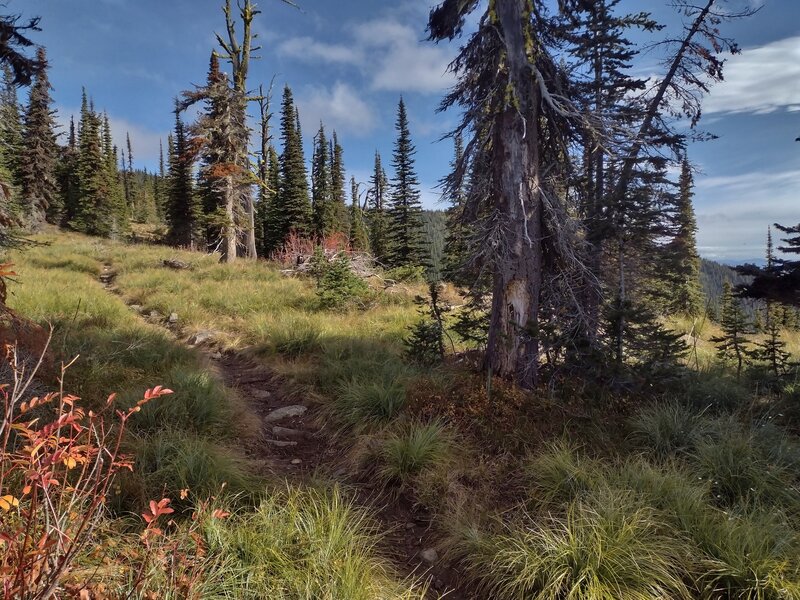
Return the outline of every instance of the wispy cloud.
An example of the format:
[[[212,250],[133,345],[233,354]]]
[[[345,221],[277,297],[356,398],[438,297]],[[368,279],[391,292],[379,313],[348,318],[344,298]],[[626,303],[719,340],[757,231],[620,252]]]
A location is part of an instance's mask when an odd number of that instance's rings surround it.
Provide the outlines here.
[[[297,100],[303,127],[308,135],[317,130],[320,121],[324,121],[327,127],[356,135],[366,135],[372,131],[377,122],[377,118],[372,108],[352,86],[341,82],[336,82],[331,88],[320,86],[311,86],[302,90]]]
[[[299,61],[350,66],[360,70],[369,83],[371,90],[430,94],[439,93],[453,84],[453,76],[446,71],[451,59],[450,48],[421,43],[419,31],[391,17],[358,23],[348,29],[350,40],[346,43],[331,43],[321,42],[305,36],[287,39],[278,46],[278,51],[283,55]]]
[[[741,54],[728,56],[725,65],[725,80],[714,87],[703,103],[703,109],[706,114],[723,113],[749,113],[764,114],[783,108],[797,110],[800,105],[800,35],[771,42],[763,46],[743,50]]]
[[[800,188],[800,170],[792,169],[778,172],[755,172],[739,175],[698,178],[697,185],[698,204],[697,209],[698,231],[698,245],[701,253],[710,258],[741,259],[752,259],[763,254],[767,228],[776,222],[788,225],[796,223],[798,219],[797,206],[797,192]]]

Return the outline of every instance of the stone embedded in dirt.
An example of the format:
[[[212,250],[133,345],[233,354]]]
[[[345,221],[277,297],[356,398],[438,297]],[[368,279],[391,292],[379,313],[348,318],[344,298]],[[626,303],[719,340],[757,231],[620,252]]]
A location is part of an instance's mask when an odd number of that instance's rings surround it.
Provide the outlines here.
[[[152,310],[149,314],[149,318],[152,320],[157,321],[162,319],[161,315],[158,311]]]
[[[297,442],[292,441],[272,440],[267,439],[265,442],[271,445],[278,447],[292,447],[297,445]]]
[[[220,360],[222,359],[222,355],[220,352],[216,352],[210,355],[211,359],[216,360]]]
[[[171,324],[177,324],[179,317],[178,319],[178,314],[174,312],[173,312],[169,315],[168,322]]]
[[[260,399],[269,399],[272,395],[271,391],[258,389],[252,391],[251,394],[253,398]]]
[[[175,259],[166,259],[162,261],[162,265],[168,268],[177,270],[181,270],[190,269],[190,265],[182,261]]]
[[[193,334],[188,340],[188,344],[194,346],[202,344],[209,341],[213,340],[217,334],[217,332],[209,330],[202,330]]]
[[[291,462],[292,465],[298,465],[302,463],[302,460],[300,459],[293,459]]]
[[[143,309],[144,308],[140,305],[136,304],[132,304],[128,306],[133,311],[141,313]]]
[[[277,426],[272,426],[272,436],[279,438],[291,438],[289,439],[303,438],[307,436],[306,432],[299,430]]]
[[[430,564],[437,562],[439,558],[437,551],[433,548],[429,548],[420,552],[420,556],[422,560]]]
[[[300,405],[289,405],[271,411],[264,419],[267,423],[276,422],[284,419],[298,417],[303,415],[307,411],[307,407]]]

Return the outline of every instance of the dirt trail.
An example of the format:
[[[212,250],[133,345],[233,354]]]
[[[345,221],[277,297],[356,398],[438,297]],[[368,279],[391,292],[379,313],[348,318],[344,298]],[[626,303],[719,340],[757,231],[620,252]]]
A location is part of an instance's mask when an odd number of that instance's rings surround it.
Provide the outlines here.
[[[382,549],[401,575],[414,575],[429,581],[430,598],[445,597],[449,600],[461,600],[471,597],[458,588],[457,572],[438,559],[431,562],[424,560],[423,553],[436,545],[429,514],[407,498],[388,497],[366,481],[354,481],[340,460],[346,450],[324,426],[314,404],[275,374],[268,365],[244,352],[217,351],[211,335],[207,340],[187,339],[181,333],[178,323],[171,323],[169,317],[146,312],[140,306],[137,311],[142,318],[167,330],[180,342],[201,352],[208,361],[212,371],[243,403],[250,415],[258,417],[258,421],[242,432],[238,440],[240,450],[263,475],[301,485],[307,482],[312,475],[319,474],[354,489],[358,501],[383,525],[384,535]],[[116,273],[112,264],[105,263],[99,278],[108,292],[119,296],[130,305],[115,284]]]

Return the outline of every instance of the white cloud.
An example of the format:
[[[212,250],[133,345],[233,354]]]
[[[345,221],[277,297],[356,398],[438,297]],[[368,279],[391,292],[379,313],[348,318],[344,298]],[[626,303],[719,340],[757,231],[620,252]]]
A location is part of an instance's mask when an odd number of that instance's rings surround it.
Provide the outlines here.
[[[725,80],[713,87],[703,104],[703,109],[706,114],[719,113],[747,113],[764,114],[783,108],[800,106],[800,36],[775,41],[760,47],[744,49],[741,54],[728,56],[725,65]]]
[[[364,135],[369,133],[377,123],[377,118],[373,110],[356,90],[349,85],[341,82],[336,82],[332,88],[317,86],[308,87],[302,91],[297,100],[303,128],[307,135],[317,131],[320,121],[324,122],[329,129],[336,129],[339,133],[348,132],[357,135]]]
[[[336,44],[329,44],[315,40],[309,37],[289,38],[276,48],[279,54],[310,63],[321,61],[331,63],[357,65],[363,65],[364,57],[360,49]]]
[[[279,53],[306,62],[324,62],[330,64],[349,65],[362,71],[372,90],[430,94],[442,92],[453,84],[455,78],[446,70],[452,58],[450,48],[422,42],[420,32],[392,17],[359,23],[350,29],[351,42],[333,44],[317,41],[309,37],[290,38],[279,45]]]
[[[735,260],[750,260],[761,257],[764,252],[767,228],[775,222],[790,225],[798,222],[797,203],[797,191],[800,187],[800,168],[778,172],[756,172],[733,176],[701,177],[697,178],[697,196],[698,244],[701,254],[708,257]]]

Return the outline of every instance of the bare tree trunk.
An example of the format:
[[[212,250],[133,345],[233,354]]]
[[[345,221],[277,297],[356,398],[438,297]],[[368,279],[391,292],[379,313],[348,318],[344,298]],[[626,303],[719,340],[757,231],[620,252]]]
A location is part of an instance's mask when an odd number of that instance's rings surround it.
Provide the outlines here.
[[[532,387],[538,383],[539,344],[538,333],[539,306],[542,280],[542,202],[540,193],[539,134],[540,99],[537,83],[532,75],[530,58],[526,50],[526,32],[530,19],[526,0],[496,0],[496,12],[506,51],[509,87],[514,97],[506,103],[497,119],[493,142],[495,146],[493,170],[497,173],[499,185],[495,206],[503,230],[499,241],[502,254],[495,269],[493,285],[493,301],[487,349],[487,361],[491,371],[500,376],[514,376],[523,387]]]
[[[225,192],[225,205],[226,221],[223,230],[222,262],[231,263],[235,262],[237,255],[237,241],[235,220],[235,184],[233,176],[227,176],[225,179],[226,183]]]

